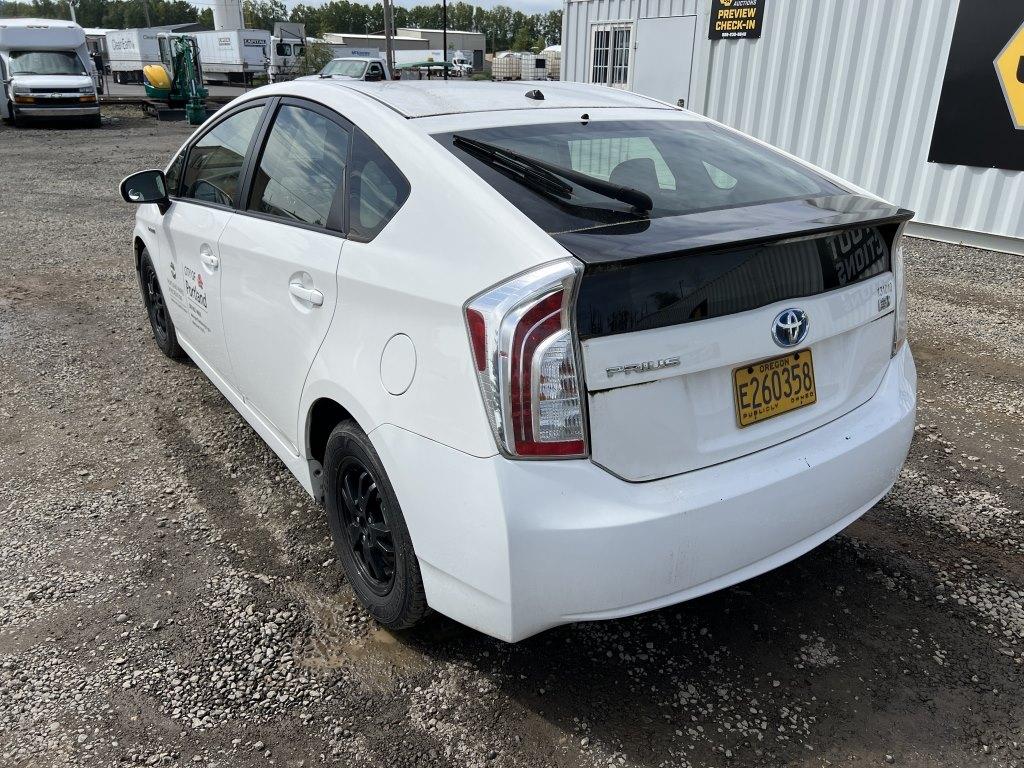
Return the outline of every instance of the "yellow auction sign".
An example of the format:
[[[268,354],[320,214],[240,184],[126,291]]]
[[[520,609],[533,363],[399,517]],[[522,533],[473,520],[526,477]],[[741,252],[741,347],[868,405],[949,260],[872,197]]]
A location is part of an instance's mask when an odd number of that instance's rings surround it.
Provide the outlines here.
[[[1024,131],[1024,24],[1022,24],[995,60],[994,63],[1007,104],[1016,129]]]
[[[1024,0],[984,0],[984,2],[960,2],[950,44],[928,157],[929,162],[1019,171],[1024,171]]]

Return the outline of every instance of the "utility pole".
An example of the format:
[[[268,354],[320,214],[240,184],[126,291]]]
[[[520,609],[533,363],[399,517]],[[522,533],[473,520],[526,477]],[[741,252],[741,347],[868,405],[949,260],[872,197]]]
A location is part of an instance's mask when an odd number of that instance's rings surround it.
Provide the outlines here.
[[[447,33],[448,20],[447,15],[447,0],[442,0],[443,17],[442,21],[443,33],[443,76],[444,80],[448,80],[448,56]]]
[[[149,4],[148,0],[142,0],[143,7],[146,24],[147,27],[152,27]]]
[[[393,43],[394,27],[393,9],[392,0],[382,0],[384,16],[384,28],[386,51],[387,64],[389,72],[392,78],[395,78],[394,59],[394,47]]]
[[[75,7],[75,0],[69,0],[68,4],[70,9],[71,17],[71,21],[77,24],[77,21]]]

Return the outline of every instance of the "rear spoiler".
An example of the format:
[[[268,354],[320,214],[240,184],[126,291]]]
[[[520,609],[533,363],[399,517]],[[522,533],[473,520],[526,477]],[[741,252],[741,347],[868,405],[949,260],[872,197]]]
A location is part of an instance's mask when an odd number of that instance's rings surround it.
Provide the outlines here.
[[[889,224],[901,224],[913,218],[914,212],[875,199],[853,194],[791,199],[749,206],[718,209],[677,216],[655,218],[622,224],[606,225],[563,233],[553,233],[552,237],[589,268],[609,264],[668,257],[777,242],[789,239],[808,237],[855,227],[877,227]]]
[[[913,212],[865,197],[846,195],[788,200],[593,228],[552,236],[586,265],[576,300],[577,328],[581,339],[645,330],[729,315],[780,302],[823,293],[869,279],[890,270],[892,246],[901,225],[913,216]]]

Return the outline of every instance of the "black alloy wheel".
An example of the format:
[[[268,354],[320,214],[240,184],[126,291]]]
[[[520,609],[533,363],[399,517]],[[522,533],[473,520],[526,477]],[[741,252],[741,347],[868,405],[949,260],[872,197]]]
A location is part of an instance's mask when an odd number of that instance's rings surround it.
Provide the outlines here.
[[[184,352],[179,345],[173,321],[169,312],[155,268],[147,250],[142,251],[139,266],[139,279],[144,303],[150,322],[156,344],[164,354],[173,359],[184,358]]]
[[[142,281],[145,294],[145,302],[154,333],[157,338],[158,344],[163,345],[169,335],[168,323],[169,317],[166,305],[155,270],[151,262],[147,259],[142,268]]]
[[[384,466],[371,441],[353,420],[345,420],[335,426],[328,438],[323,460],[323,496],[337,556],[351,586],[362,605],[381,625],[394,630],[406,629],[418,623],[429,612],[419,565],[403,512]]]
[[[347,457],[339,468],[340,512],[349,547],[360,575],[368,587],[377,595],[386,595],[391,589],[395,580],[395,543],[388,519],[387,506],[372,472],[355,457]]]

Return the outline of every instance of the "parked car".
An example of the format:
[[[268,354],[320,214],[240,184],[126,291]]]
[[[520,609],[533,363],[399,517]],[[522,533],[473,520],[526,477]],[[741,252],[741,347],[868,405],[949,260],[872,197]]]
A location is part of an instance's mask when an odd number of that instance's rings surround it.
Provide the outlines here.
[[[98,78],[88,49],[84,30],[75,23],[60,20],[16,18],[0,20],[0,118],[12,124],[26,118],[67,119],[83,120],[96,127],[101,124],[97,87]]]
[[[140,204],[133,239],[135,263],[156,343],[168,357],[191,357],[326,510],[338,556],[360,601],[387,628],[409,627],[432,609],[509,642],[563,623],[626,616],[687,600],[748,579],[802,555],[855,521],[891,488],[911,443],[916,407],[916,370],[907,344],[901,234],[911,213],[711,120],[628,92],[579,84],[387,83],[321,80],[284,83],[253,90],[219,111],[182,147],[165,170],[143,171],[122,181],[124,199]]]

